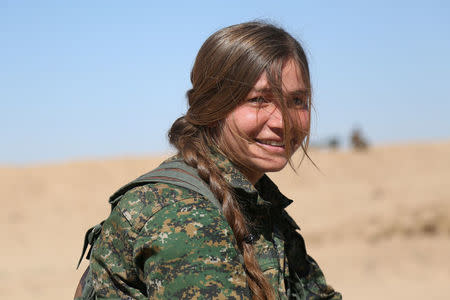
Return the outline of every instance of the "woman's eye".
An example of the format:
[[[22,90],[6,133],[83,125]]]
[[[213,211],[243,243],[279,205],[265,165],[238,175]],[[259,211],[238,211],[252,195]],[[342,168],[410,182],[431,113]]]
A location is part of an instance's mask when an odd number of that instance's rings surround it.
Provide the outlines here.
[[[293,104],[297,107],[303,109],[308,109],[308,102],[306,98],[302,97],[294,97],[293,100]]]
[[[263,97],[261,96],[257,96],[259,97],[254,97],[248,100],[248,102],[262,104],[262,103],[266,103],[269,101],[267,100]]]

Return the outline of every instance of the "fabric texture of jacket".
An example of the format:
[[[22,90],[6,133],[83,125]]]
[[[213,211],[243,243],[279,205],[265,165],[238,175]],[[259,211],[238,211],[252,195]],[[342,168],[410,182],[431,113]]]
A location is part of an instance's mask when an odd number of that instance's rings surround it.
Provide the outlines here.
[[[156,183],[133,188],[122,197],[103,224],[100,235],[93,245],[90,261],[90,268],[96,299],[251,299],[251,293],[247,285],[244,265],[231,229],[221,211],[205,197],[191,190],[170,184]],[[275,184],[265,175],[253,186],[223,154],[215,153],[210,156],[218,166],[226,180],[232,187],[244,213],[250,224],[256,256],[262,271],[272,285],[278,299],[342,299],[341,295],[326,284],[323,274],[315,261],[306,252],[303,239],[297,231],[298,227],[284,210],[292,201],[281,194]]]

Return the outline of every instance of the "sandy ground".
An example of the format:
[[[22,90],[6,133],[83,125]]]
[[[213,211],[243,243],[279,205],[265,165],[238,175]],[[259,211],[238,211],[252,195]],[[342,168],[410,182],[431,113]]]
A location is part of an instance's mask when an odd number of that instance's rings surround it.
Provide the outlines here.
[[[367,152],[312,150],[311,157],[321,170],[316,169],[306,159],[296,174],[289,168],[270,176],[278,183],[281,190],[295,201],[288,210],[301,226],[310,254],[320,263],[330,284],[343,293],[345,299],[449,299],[450,289],[450,141],[432,144],[401,145],[372,148]],[[86,262],[76,272],[75,267],[80,254],[85,230],[108,215],[107,197],[118,187],[157,165],[161,161],[162,157],[76,162],[15,168],[0,166],[0,185],[2,208],[0,212],[2,244],[0,251],[0,299],[71,299]]]

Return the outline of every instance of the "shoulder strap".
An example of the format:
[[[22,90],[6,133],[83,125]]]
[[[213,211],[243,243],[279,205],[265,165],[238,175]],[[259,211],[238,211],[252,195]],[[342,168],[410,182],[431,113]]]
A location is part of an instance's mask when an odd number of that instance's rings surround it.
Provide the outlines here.
[[[182,160],[173,160],[175,161],[164,162],[157,168],[141,176],[117,190],[110,198],[111,210],[114,208],[126,192],[136,187],[151,183],[167,183],[186,188],[194,191],[202,195],[212,203],[222,212],[222,207],[219,202],[211,191],[206,183],[200,178],[196,169],[188,165]],[[82,253],[77,266],[78,268],[83,258],[88,246],[88,245],[92,245],[86,256],[89,260],[92,246],[101,232],[103,222],[91,228],[86,233]]]
[[[196,169],[188,165],[182,160],[173,160],[175,161],[165,162],[155,169],[139,177],[121,188],[110,197],[109,202],[112,206],[112,210],[125,193],[133,188],[150,183],[166,183],[175,185],[192,190],[202,195],[210,201],[222,212],[222,208],[219,202],[211,191],[206,183],[200,178]]]

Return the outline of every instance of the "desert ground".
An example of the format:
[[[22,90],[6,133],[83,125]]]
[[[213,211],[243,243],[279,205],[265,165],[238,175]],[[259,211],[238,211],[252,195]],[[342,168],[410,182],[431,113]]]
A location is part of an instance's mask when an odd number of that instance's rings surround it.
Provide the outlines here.
[[[325,273],[329,283],[342,293],[345,299],[450,299],[450,141],[445,142],[376,146],[365,152],[312,149],[310,155],[318,169],[306,158],[296,173],[288,167],[281,172],[268,175],[277,183],[283,193],[295,201],[288,210],[300,226],[310,254],[318,261]],[[122,185],[156,166],[165,156],[82,161],[15,167],[0,167],[0,185],[2,208],[0,212],[2,244],[0,251],[2,262],[0,266],[0,299],[71,299],[82,272],[88,263],[84,261],[79,270],[75,269],[81,250],[85,231],[106,217],[110,211],[107,201],[110,194]],[[299,163],[296,156],[294,164]]]

